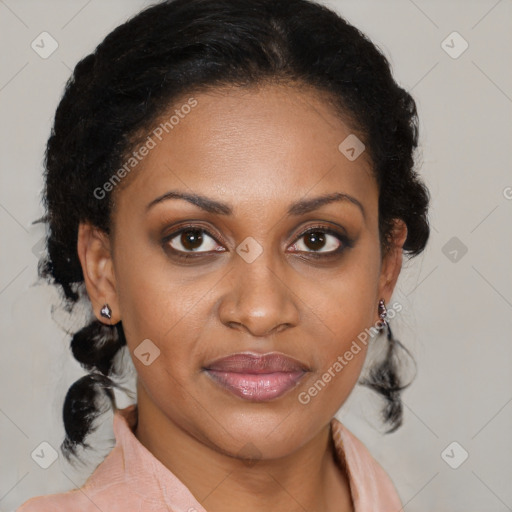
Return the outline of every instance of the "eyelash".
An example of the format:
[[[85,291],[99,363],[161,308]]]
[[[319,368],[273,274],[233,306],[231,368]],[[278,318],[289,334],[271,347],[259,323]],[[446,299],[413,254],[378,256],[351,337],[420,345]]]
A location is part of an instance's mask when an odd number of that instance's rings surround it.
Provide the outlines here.
[[[354,247],[353,241],[343,234],[329,227],[320,225],[310,227],[299,235],[294,244],[307,235],[311,233],[315,233],[319,232],[331,235],[338,239],[341,243],[337,249],[323,253],[312,251],[295,251],[300,254],[307,254],[306,258],[319,259],[327,259],[339,256],[348,248]],[[182,260],[188,260],[213,255],[216,251],[192,252],[185,252],[177,250],[169,246],[169,242],[187,230],[196,231],[207,235],[220,245],[220,243],[207,229],[197,225],[184,225],[178,230],[164,237],[162,241],[162,246],[172,252],[174,256]]]

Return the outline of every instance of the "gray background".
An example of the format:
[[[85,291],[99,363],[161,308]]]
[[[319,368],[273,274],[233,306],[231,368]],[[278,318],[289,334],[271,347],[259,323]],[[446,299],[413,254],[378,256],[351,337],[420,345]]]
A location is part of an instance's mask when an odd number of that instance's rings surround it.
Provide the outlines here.
[[[422,175],[432,194],[432,235],[425,253],[405,264],[393,298],[403,304],[403,310],[393,321],[394,334],[411,349],[418,363],[418,377],[404,393],[404,426],[392,435],[383,435],[378,417],[379,397],[358,385],[337,416],[361,439],[393,479],[407,511],[499,512],[512,510],[512,270],[512,178],[510,156],[512,117],[512,0],[434,1],[418,0],[360,1],[326,1],[371,38],[389,58],[397,81],[412,92],[419,106],[421,149],[418,155]],[[1,327],[0,390],[0,511],[13,510],[31,496],[68,490],[81,485],[92,469],[73,469],[60,457],[47,469],[42,469],[30,455],[44,441],[57,448],[64,435],[60,412],[66,390],[83,372],[68,352],[69,338],[61,328],[77,329],[81,322],[51,308],[58,300],[54,288],[37,282],[36,267],[44,226],[30,224],[44,213],[40,201],[43,150],[63,87],[75,63],[93,49],[109,31],[148,3],[140,0],[77,1],[63,0],[0,0],[1,65],[0,70],[1,165],[0,200],[0,323]],[[45,60],[30,47],[44,30],[58,42],[58,49]],[[455,30],[470,46],[454,59],[463,47],[463,40],[452,36],[442,43]],[[98,438],[111,437],[109,422]],[[461,465],[463,450],[470,455]],[[102,446],[106,454],[111,445]]]

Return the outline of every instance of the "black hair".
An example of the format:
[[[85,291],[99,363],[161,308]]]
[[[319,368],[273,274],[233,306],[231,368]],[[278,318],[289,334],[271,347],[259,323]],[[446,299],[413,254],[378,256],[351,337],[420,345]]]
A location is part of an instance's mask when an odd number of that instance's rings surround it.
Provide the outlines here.
[[[88,221],[110,235],[115,190],[100,201],[94,192],[111,178],[133,148],[172,104],[186,95],[223,86],[259,86],[270,82],[312,87],[330,101],[340,116],[365,144],[379,189],[379,233],[383,253],[392,246],[393,219],[403,219],[408,231],[403,250],[412,257],[422,252],[429,237],[428,218],[429,193],[414,169],[414,152],[418,143],[418,121],[415,100],[394,81],[387,58],[365,35],[329,8],[309,0],[167,0],[148,7],[109,33],[93,52],[79,61],[67,83],[56,112],[45,155],[44,217],[37,222],[47,222],[47,252],[39,261],[38,274],[60,288],[65,308],[70,312],[84,291],[84,278],[77,252],[78,222]],[[96,404],[98,395],[107,396],[114,404],[115,357],[126,344],[121,321],[112,327],[93,320],[72,336],[71,347],[74,356],[90,373],[73,384],[66,395],[63,413],[66,436],[61,448],[68,462],[78,446],[87,446],[85,438],[92,429],[93,420],[101,413]],[[398,350],[411,357],[403,345],[392,337],[389,332],[388,355],[370,371],[369,377],[361,382],[386,398],[382,419],[395,431],[402,422],[401,391],[405,388],[399,375]]]

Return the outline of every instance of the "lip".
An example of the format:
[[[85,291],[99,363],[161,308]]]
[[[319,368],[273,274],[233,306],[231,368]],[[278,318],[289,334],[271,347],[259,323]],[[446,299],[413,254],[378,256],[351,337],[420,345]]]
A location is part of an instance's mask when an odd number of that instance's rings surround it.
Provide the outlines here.
[[[278,398],[294,388],[305,374],[310,370],[307,366],[299,361],[284,354],[275,352],[263,354],[244,352],[217,359],[203,368],[207,375],[218,385],[240,398],[250,401],[263,402]]]

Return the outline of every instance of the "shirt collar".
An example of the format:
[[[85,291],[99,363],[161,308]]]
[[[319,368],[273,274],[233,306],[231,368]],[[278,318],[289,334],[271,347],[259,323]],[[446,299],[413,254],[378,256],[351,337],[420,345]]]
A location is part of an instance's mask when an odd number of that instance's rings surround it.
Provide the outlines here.
[[[137,422],[137,403],[126,408],[116,410],[114,414],[113,427],[116,440],[116,445],[121,451],[124,461],[124,471],[125,481],[128,487],[145,499],[145,508],[152,506],[156,508],[161,504],[162,496],[169,510],[175,512],[185,512],[192,510],[199,512],[207,512],[181,480],[180,480],[138,440],[134,433]]]
[[[137,422],[137,403],[125,408],[115,410],[113,424],[117,448],[123,457],[125,481],[129,487],[143,497],[148,505],[158,506],[162,495],[169,510],[186,512],[194,509],[198,512],[207,512],[195,498],[186,486],[136,438],[134,432]],[[330,423],[332,437],[338,460],[347,473],[353,502],[356,512],[364,510],[381,510],[382,505],[402,508],[395,489],[387,475],[377,462],[372,458],[364,444],[356,437],[337,419],[333,418]]]

